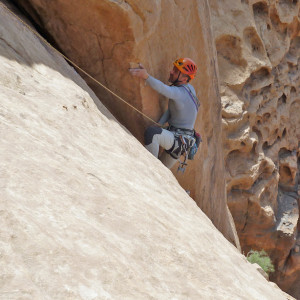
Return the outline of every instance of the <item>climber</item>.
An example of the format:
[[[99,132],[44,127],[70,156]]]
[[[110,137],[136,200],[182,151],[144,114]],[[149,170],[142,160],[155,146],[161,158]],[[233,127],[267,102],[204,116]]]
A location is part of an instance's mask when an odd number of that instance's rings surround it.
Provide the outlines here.
[[[163,125],[168,122],[168,127],[165,129],[155,126],[148,127],[145,132],[145,146],[154,156],[158,157],[159,153],[159,146],[165,149],[160,158],[161,161],[166,167],[171,168],[180,157],[183,153],[187,153],[196,142],[194,129],[194,125],[197,115],[200,103],[196,96],[194,88],[188,83],[196,76],[197,66],[190,58],[178,58],[173,64],[173,68],[170,72],[168,81],[172,84],[169,86],[149,75],[147,71],[141,63],[138,68],[133,68],[129,69],[130,73],[134,76],[144,79],[146,83],[159,93],[169,98],[168,108],[159,120],[159,124]],[[185,160],[182,166],[184,172]]]

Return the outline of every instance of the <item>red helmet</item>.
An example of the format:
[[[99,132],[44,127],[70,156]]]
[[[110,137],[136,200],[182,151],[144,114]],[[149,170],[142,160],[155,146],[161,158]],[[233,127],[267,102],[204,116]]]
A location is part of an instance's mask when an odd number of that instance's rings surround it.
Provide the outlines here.
[[[191,79],[194,79],[195,76],[197,71],[197,67],[193,60],[192,60],[189,58],[178,58],[173,64],[176,68],[184,74],[188,75]]]

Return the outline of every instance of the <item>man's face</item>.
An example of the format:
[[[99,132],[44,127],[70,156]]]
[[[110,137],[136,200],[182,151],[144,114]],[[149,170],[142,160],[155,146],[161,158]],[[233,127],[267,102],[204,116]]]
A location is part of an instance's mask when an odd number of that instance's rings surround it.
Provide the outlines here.
[[[180,72],[174,65],[173,68],[170,72],[169,78],[168,81],[172,83],[175,82],[176,78],[177,79]]]

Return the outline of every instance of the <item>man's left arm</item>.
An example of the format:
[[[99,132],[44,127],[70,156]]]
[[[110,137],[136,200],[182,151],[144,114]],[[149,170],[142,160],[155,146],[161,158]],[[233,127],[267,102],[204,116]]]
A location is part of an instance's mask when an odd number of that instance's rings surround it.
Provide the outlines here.
[[[168,110],[167,109],[161,117],[158,123],[162,125],[164,125],[169,119],[170,114],[169,109]]]

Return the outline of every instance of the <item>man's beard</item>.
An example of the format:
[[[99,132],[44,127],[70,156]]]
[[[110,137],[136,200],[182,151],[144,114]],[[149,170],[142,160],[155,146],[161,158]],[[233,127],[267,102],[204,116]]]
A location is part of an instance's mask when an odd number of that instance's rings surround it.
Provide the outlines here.
[[[168,82],[173,83],[175,82],[175,80],[172,75],[170,75],[168,81]]]

